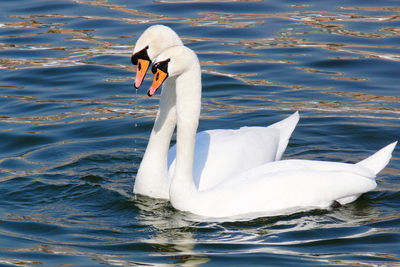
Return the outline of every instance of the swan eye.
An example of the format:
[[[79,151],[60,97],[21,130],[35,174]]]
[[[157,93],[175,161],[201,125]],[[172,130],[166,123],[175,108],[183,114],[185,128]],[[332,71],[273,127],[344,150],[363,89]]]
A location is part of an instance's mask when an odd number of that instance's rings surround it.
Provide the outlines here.
[[[152,73],[155,74],[157,70],[157,63],[153,65],[151,69]]]
[[[157,71],[157,69],[159,69],[164,72],[167,73],[168,73],[168,64],[170,61],[170,59],[166,59],[166,60],[158,62],[153,65],[151,70],[154,75]]]
[[[150,46],[146,46],[146,47],[133,55],[132,54],[131,61],[133,65],[137,65],[139,59],[143,59],[146,60],[151,61],[148,55],[147,50],[149,47]]]

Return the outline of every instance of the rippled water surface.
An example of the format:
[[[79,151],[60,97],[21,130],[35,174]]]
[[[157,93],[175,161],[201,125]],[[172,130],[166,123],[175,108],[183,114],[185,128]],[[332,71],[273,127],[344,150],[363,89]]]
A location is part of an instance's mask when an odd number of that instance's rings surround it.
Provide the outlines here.
[[[0,8],[0,266],[69,266],[165,264],[200,265],[343,265],[371,266],[400,264],[400,146],[395,150],[391,162],[378,176],[378,187],[351,204],[329,211],[314,211],[286,216],[261,218],[245,222],[199,222],[187,214],[174,210],[168,202],[135,196],[132,192],[135,176],[145,149],[157,108],[159,96],[147,98],[146,91],[150,83],[151,74],[137,92],[133,86],[134,68],[130,63],[131,50],[138,36],[151,24],[165,24],[176,30],[186,45],[196,51],[202,64],[203,80],[203,106],[199,130],[218,128],[235,128],[246,125],[268,125],[298,110],[302,118],[283,157],[294,158],[357,162],[400,137],[400,6],[398,1],[173,1],[71,0],[55,1],[1,0]]]

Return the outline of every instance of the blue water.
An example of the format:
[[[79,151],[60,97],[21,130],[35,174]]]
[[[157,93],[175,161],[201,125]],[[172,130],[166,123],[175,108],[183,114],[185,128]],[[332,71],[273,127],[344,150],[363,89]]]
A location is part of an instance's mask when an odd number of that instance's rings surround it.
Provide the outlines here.
[[[137,92],[132,85],[136,69],[130,63],[131,50],[137,38],[148,26],[161,23],[172,27],[182,38],[185,44],[197,52],[202,65],[203,79],[203,106],[199,130],[271,124],[299,109],[302,118],[283,157],[351,162],[357,162],[382,147],[400,138],[400,9],[398,1],[224,1],[182,1],[62,0],[58,1],[0,0],[0,266],[90,266],[103,265],[126,266],[168,264],[213,266],[218,265],[264,266],[335,265],[383,266],[400,264],[400,146],[395,149],[391,163],[377,176],[378,187],[351,204],[329,211],[319,210],[287,216],[261,218],[245,222],[197,222],[186,214],[173,209],[168,202],[135,196],[132,192],[135,176],[146,146],[157,108],[159,95],[149,99],[145,93],[150,84],[151,74]]]

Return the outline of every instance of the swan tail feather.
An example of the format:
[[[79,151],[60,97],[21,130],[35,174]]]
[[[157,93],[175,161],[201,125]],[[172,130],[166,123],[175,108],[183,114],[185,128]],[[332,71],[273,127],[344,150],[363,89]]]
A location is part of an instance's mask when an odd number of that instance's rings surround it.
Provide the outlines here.
[[[299,113],[297,110],[296,112],[287,118],[283,120],[271,125],[271,127],[277,128],[280,132],[279,144],[275,159],[276,160],[280,160],[288,144],[290,136],[291,136],[299,120]]]
[[[378,174],[389,162],[392,156],[392,153],[397,143],[397,141],[386,146],[367,158],[361,161],[356,164],[357,165],[364,167],[372,171],[376,174]]]

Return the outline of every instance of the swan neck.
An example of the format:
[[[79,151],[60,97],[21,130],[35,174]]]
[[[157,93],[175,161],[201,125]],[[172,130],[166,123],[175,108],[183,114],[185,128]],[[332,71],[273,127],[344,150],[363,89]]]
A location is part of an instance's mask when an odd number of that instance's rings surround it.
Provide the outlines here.
[[[159,108],[149,141],[137,174],[135,181],[134,192],[160,198],[168,198],[168,183],[167,179],[168,173],[168,152],[171,140],[176,124],[176,107],[175,84],[175,79],[169,79],[163,86],[161,93]]]
[[[193,167],[195,143],[195,139],[199,121],[201,106],[201,74],[199,64],[192,64],[192,68],[178,77],[176,81],[176,92],[177,132],[177,144],[176,167],[170,191],[170,197],[174,199],[174,193],[181,196],[193,192],[196,188],[193,178]]]

